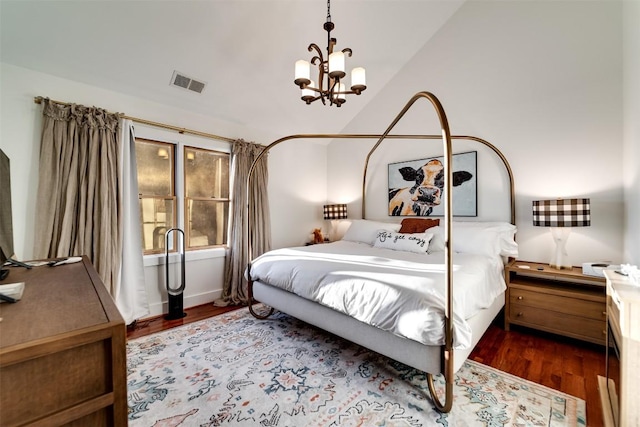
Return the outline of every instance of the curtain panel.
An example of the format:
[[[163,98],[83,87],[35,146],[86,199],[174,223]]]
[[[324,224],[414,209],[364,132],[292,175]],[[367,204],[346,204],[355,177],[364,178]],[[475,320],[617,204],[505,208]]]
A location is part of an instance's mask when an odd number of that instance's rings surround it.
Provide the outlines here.
[[[138,185],[134,127],[132,121],[128,119],[120,119],[120,145],[121,151],[119,155],[121,166],[119,176],[121,200],[121,212],[118,223],[122,238],[122,245],[121,264],[116,283],[114,283],[112,296],[127,325],[150,314],[147,295],[144,272],[143,251],[141,238],[142,234]]]
[[[247,240],[248,224],[251,223],[253,232],[251,244],[254,258],[271,249],[271,238],[270,215],[267,186],[268,186],[268,154],[264,155],[256,165],[250,185],[249,194],[247,194],[247,179],[252,164],[265,148],[261,145],[242,140],[238,140],[233,142],[232,151],[232,166],[233,170],[232,193],[232,208],[228,247],[226,255],[224,280],[222,298],[216,301],[216,305],[246,305],[248,301],[247,283],[244,276],[248,263],[248,244]],[[247,205],[251,197],[252,212],[247,212]]]
[[[122,228],[118,224],[121,213],[121,200],[119,176],[120,165],[118,155],[120,150],[119,129],[119,115],[97,108],[78,105],[60,105],[45,98],[43,112],[43,127],[40,151],[38,196],[36,214],[36,228],[34,253],[37,258],[51,258],[87,255],[98,272],[111,294],[119,273],[122,250]]]

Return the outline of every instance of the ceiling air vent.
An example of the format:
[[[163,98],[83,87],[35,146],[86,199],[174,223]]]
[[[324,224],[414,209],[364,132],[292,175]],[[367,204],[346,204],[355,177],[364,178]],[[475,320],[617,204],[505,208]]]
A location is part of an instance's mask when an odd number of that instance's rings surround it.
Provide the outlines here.
[[[198,93],[202,93],[206,85],[206,83],[191,78],[178,71],[174,71],[173,75],[171,79],[171,85]]]

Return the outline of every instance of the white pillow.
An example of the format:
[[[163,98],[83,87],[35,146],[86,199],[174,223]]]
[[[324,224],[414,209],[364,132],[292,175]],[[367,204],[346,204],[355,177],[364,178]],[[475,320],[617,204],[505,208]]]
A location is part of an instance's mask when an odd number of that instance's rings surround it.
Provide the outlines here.
[[[469,236],[468,232],[465,236],[476,240],[482,237],[490,239],[497,239],[497,242],[492,241],[490,245],[496,245],[499,253],[499,255],[509,257],[518,257],[518,246],[515,240],[516,227],[512,224],[507,222],[487,222],[479,221],[477,222],[465,221],[454,222],[454,229],[471,228],[475,228],[496,234],[491,236],[481,232],[481,236],[477,236],[474,232]],[[488,248],[488,243],[484,243],[485,248]],[[454,237],[454,246],[456,245],[456,241]],[[459,252],[463,252],[461,249]]]
[[[473,227],[454,227],[453,232],[453,250],[457,252],[494,256],[500,255],[499,235],[495,230]]]
[[[374,243],[374,247],[403,251],[418,253],[427,253],[429,246],[429,242],[432,238],[433,234],[428,232],[420,233],[399,233],[386,230],[379,230],[376,239]]]
[[[441,252],[445,251],[444,240],[444,227],[440,225],[433,227],[429,228],[429,231],[434,234],[430,241],[429,246],[428,253]]]
[[[518,257],[518,247],[514,237],[517,230],[515,226],[509,223],[501,222],[456,222],[454,221],[452,225],[453,241],[453,251],[492,256]],[[444,226],[438,226],[428,229],[435,234],[430,243],[429,250],[430,253],[435,252],[444,251]]]
[[[352,220],[350,225],[341,240],[366,243],[370,245],[373,245],[378,233],[378,230],[387,230],[393,232],[398,232],[402,224],[398,223],[389,223],[367,220]]]

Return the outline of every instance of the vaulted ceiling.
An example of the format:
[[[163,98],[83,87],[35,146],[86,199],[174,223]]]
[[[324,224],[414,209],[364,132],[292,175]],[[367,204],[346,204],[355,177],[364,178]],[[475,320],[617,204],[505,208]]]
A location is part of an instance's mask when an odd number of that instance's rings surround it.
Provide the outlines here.
[[[3,62],[164,104],[278,135],[305,132],[339,132],[351,121],[446,22],[462,4],[463,0],[421,1],[389,0],[334,0],[330,7],[338,50],[350,46],[354,55],[347,59],[347,69],[362,65],[367,71],[367,90],[359,97],[353,96],[340,108],[324,106],[319,102],[307,106],[300,99],[300,90],[293,84],[294,62],[298,59],[310,60],[311,55],[306,49],[311,42],[326,48],[326,33],[323,28],[327,12],[327,3],[321,0],[147,1],[14,1],[0,0],[1,58]],[[202,95],[172,86],[170,80],[175,70],[207,83]]]

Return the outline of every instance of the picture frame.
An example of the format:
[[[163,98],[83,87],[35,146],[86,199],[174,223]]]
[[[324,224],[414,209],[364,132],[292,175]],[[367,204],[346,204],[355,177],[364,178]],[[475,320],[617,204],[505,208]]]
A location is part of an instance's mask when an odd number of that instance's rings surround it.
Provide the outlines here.
[[[441,201],[444,189],[444,175],[443,156],[398,162],[388,164],[388,216],[423,216],[427,217],[444,216],[444,208]],[[452,155],[453,179],[453,216],[464,217],[477,217],[477,151],[470,151]]]

